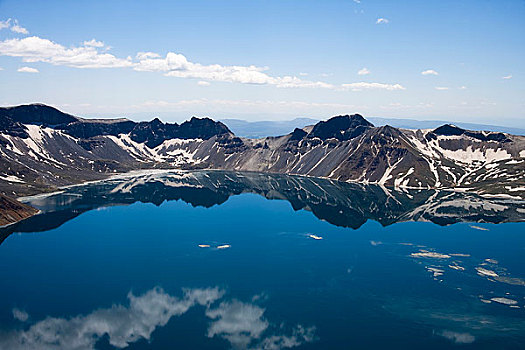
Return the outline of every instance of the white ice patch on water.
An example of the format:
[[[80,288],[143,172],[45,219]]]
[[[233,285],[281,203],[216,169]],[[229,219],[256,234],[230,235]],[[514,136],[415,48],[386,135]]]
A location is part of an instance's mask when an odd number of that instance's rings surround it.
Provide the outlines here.
[[[476,267],[476,268],[478,275],[485,277],[498,277],[498,274],[495,272],[491,270],[486,269],[481,267]]]
[[[516,305],[518,302],[515,300],[510,299],[502,297],[494,297],[496,298],[491,298],[492,301],[498,303],[506,305]]]
[[[307,236],[315,240],[322,240],[323,238],[323,237],[311,234],[310,234]]]
[[[474,225],[470,225],[470,228],[483,231],[489,231],[489,229],[482,227]]]
[[[410,257],[423,258],[428,258],[443,259],[447,259],[451,257],[450,255],[434,252],[424,250],[420,250],[420,251],[415,253],[411,253]]]
[[[455,264],[448,265],[449,267],[449,268],[460,271],[464,271],[465,269],[465,268],[459,265]]]
[[[427,270],[433,274],[433,277],[438,277],[443,275],[444,274],[444,270],[432,267],[427,267]]]

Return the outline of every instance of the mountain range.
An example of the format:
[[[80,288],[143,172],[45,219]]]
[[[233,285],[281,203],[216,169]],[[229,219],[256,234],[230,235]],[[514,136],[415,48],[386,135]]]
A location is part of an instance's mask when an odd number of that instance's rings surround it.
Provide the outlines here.
[[[471,192],[486,196],[504,196],[508,198],[525,198],[525,136],[496,132],[467,130],[447,123],[437,128],[415,130],[396,128],[388,125],[376,127],[359,114],[338,116],[301,128],[297,128],[288,134],[254,139],[236,136],[226,125],[208,118],[193,118],[181,124],[164,123],[158,119],[145,122],[136,122],[126,119],[85,119],[68,114],[46,105],[32,104],[0,109],[0,193],[14,197],[54,191],[60,187],[105,178],[112,174],[142,169],[213,169],[290,174],[377,185],[399,189],[448,189]]]

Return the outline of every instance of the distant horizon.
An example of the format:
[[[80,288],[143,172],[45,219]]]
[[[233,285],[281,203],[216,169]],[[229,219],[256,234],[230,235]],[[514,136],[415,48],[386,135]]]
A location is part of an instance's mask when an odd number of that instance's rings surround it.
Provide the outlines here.
[[[67,108],[70,106],[63,106],[40,102],[25,102],[17,104],[12,104],[0,105],[0,108],[14,107],[24,105],[40,104],[53,107],[65,113],[84,118],[91,119],[103,119],[126,118],[135,121],[147,121],[157,117],[161,118],[165,122],[175,122],[179,123],[189,119],[194,116],[203,118],[206,117],[217,120],[228,119],[235,119],[250,122],[263,122],[267,121],[276,122],[287,122],[297,119],[305,118],[319,121],[328,119],[334,116],[359,114],[366,118],[390,119],[401,120],[408,120],[420,122],[437,122],[474,124],[522,129],[525,130],[525,118],[514,121],[508,121],[504,118],[495,116],[486,121],[467,118],[450,117],[440,116],[412,116],[408,115],[398,116],[389,116],[370,114],[356,111],[313,115],[285,113],[287,112],[268,114],[264,118],[261,113],[232,113],[222,112],[214,113],[203,112],[199,113],[190,111],[157,111],[153,110],[149,111],[129,112],[94,112],[78,113]],[[503,121],[495,124],[494,121]]]
[[[358,114],[376,126],[389,125],[399,128],[412,129],[425,129],[438,127],[442,125],[449,124],[468,129],[469,127],[473,130],[481,130],[499,132],[503,132],[520,135],[525,135],[525,128],[514,126],[455,121],[450,121],[443,119],[430,119],[396,118],[394,117],[388,118],[376,116],[368,116],[361,113],[346,113],[333,115],[320,118],[305,116],[290,117],[289,119],[261,119],[257,120],[251,119],[244,119],[236,117],[216,117],[209,115],[199,115],[191,114],[183,119],[174,120],[162,118],[164,113],[146,112],[141,112],[140,115],[145,115],[147,118],[130,115],[110,114],[90,116],[80,115],[63,110],[55,106],[38,102],[11,106],[0,106],[0,108],[7,108],[28,105],[41,105],[54,108],[60,111],[83,119],[94,120],[98,119],[105,120],[127,119],[136,122],[150,121],[156,118],[158,118],[165,123],[181,123],[189,120],[194,117],[201,118],[209,118],[216,121],[225,122],[239,122],[252,125],[268,123],[276,125],[291,125],[290,133],[296,127],[301,128],[308,125],[312,125],[318,122],[327,120],[337,116]],[[300,121],[307,121],[313,124],[299,123]],[[294,122],[298,122],[295,126]]]

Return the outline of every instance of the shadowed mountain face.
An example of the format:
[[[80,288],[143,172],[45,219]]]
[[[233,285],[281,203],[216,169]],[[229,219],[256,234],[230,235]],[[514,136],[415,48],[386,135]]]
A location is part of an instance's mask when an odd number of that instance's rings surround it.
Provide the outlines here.
[[[254,193],[269,199],[287,200],[295,210],[309,210],[318,218],[335,225],[357,229],[368,220],[378,221],[384,226],[403,221],[430,221],[440,225],[447,225],[459,222],[486,222],[495,223],[523,221],[524,201],[501,199],[484,199],[476,195],[434,190],[391,191],[381,186],[354,184],[322,179],[295,176],[215,171],[194,171],[192,172],[167,172],[123,178],[117,178],[70,188],[60,193],[30,198],[25,202],[39,209],[42,213],[11,226],[0,230],[2,240],[14,232],[32,232],[48,230],[59,226],[84,212],[105,206],[128,205],[137,202],[150,203],[161,205],[164,201],[181,200],[195,206],[208,208],[226,202],[229,197],[246,193]]]
[[[312,131],[308,136],[311,138],[318,138],[322,140],[327,140],[332,138],[341,141],[352,139],[364,133],[368,129],[373,127],[373,124],[366,121],[360,114],[349,116],[340,116],[334,117],[326,121],[321,121],[314,126]]]
[[[208,139],[213,136],[229,133],[229,129],[223,124],[207,118],[194,118],[180,125],[176,123],[163,123],[157,117],[149,122],[135,122],[125,119],[110,119],[92,120],[79,118],[62,112],[52,107],[39,104],[33,104],[4,108],[0,108],[0,131],[15,136],[11,130],[25,129],[24,124],[37,125],[63,131],[70,136],[84,139],[104,135],[130,134],[133,141],[140,143],[144,143],[149,147],[153,148],[168,139],[189,139],[193,138]],[[17,132],[24,138],[30,137],[29,133]]]
[[[303,175],[379,185],[399,189],[458,189],[483,195],[502,195],[515,198],[525,198],[525,137],[495,132],[470,131],[451,125],[445,125],[432,130],[408,130],[385,126],[376,127],[358,114],[337,116],[310,126],[295,129],[287,135],[254,139],[237,137],[223,124],[207,118],[194,118],[181,124],[164,123],[156,118],[151,121],[137,123],[126,119],[90,120],[75,117],[44,105],[29,105],[0,109],[0,193],[17,196],[33,194],[55,190],[61,186],[105,178],[110,174],[140,169],[213,169],[281,174]]]
[[[79,118],[73,116],[62,112],[55,108],[40,104],[34,104],[30,105],[24,105],[4,108],[0,108],[0,118],[7,119],[24,124],[38,124],[48,126],[66,125],[66,124],[75,122],[79,120]]]

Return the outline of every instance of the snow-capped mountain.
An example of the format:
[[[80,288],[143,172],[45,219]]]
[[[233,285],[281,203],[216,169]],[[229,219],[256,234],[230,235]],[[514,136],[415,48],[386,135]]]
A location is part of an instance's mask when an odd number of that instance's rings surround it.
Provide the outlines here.
[[[525,137],[496,132],[468,131],[452,125],[445,125],[432,130],[407,130],[387,126],[375,127],[359,115],[338,116],[292,132],[283,136],[254,139],[236,137],[225,125],[207,118],[194,118],[181,124],[164,123],[157,119],[139,123],[124,119],[103,120],[83,119],[64,113],[46,105],[25,105],[0,109],[0,191],[10,195],[32,194],[51,190],[61,186],[103,178],[110,174],[147,168],[216,169],[294,174],[373,184],[402,189],[451,189],[476,192],[487,196],[498,195],[525,198]]]

